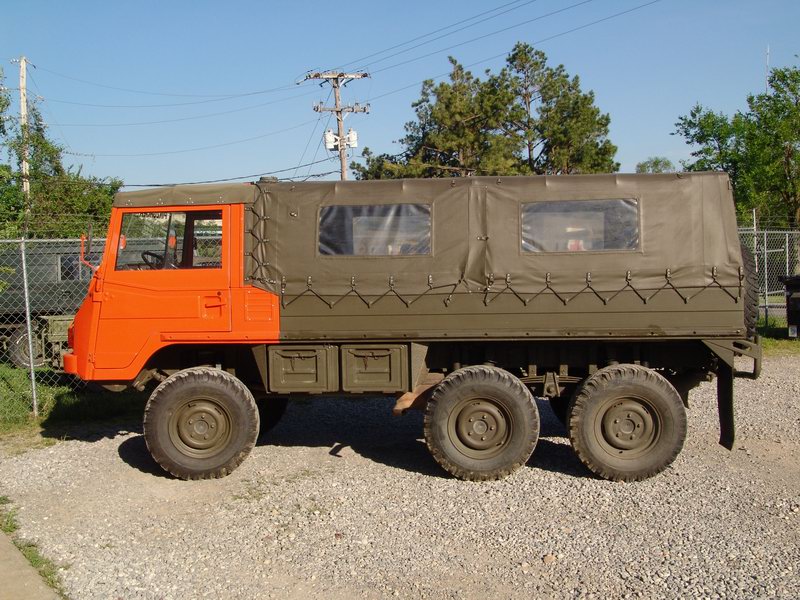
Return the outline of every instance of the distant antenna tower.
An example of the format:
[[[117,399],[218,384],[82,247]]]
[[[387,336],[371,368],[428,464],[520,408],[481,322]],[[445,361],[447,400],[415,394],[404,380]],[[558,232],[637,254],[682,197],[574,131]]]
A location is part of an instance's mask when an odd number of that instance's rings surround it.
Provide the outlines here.
[[[765,86],[765,93],[769,94],[769,86],[770,64],[770,47],[771,46],[767,45],[766,52],[766,63]]]

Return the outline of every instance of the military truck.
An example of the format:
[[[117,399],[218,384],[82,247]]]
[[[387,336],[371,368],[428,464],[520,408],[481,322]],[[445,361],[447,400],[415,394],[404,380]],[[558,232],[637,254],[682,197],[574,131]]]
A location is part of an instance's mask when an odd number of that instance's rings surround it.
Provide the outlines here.
[[[734,440],[733,383],[735,375],[758,376],[762,356],[755,328],[757,306],[751,260],[740,245],[729,181],[722,173],[459,178],[455,179],[179,186],[118,194],[103,257],[68,335],[72,352],[63,358],[66,371],[115,389],[158,382],[144,410],[144,437],[155,460],[176,477],[191,479],[225,476],[249,454],[261,429],[277,421],[289,397],[396,394],[395,413],[424,409],[424,438],[433,457],[448,473],[466,480],[498,479],[526,464],[538,441],[539,419],[535,397],[546,397],[565,424],[578,459],[599,477],[628,481],[644,479],[664,470],[680,452],[686,435],[689,390],[716,375],[722,444],[730,448]],[[753,370],[742,374],[734,368],[735,357],[749,357]],[[215,231],[214,244],[203,246],[198,237]],[[159,240],[142,251],[144,238]]]
[[[7,243],[0,252],[0,343],[4,345],[6,358],[17,367],[30,368],[30,347],[33,348],[33,366],[61,367],[61,355],[67,348],[67,331],[76,311],[86,295],[86,288],[93,270],[80,262],[80,239],[37,239],[26,242],[26,258],[29,294],[28,299],[34,343],[29,347],[23,274],[20,245]],[[88,256],[93,260],[98,260],[100,256]]]

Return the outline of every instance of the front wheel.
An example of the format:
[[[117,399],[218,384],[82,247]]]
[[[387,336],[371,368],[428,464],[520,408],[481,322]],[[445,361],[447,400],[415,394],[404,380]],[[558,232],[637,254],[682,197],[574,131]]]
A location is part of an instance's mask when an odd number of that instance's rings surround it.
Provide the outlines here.
[[[534,400],[529,390],[515,377],[502,369],[486,366],[471,366],[454,371],[437,386],[427,404],[424,419],[424,434],[427,446],[436,461],[448,472],[461,479],[479,481],[503,478],[524,465],[532,454],[538,439],[539,429],[539,414]]]
[[[587,379],[573,397],[569,411],[569,437],[577,456],[586,467],[602,478],[620,481],[634,481],[648,478],[660,472],[670,465],[680,452],[686,435],[687,421],[683,403],[677,391],[664,377],[652,370],[638,365],[622,364],[603,368]]]
[[[144,435],[148,448],[156,462],[169,473],[181,479],[206,479],[223,477],[236,469],[254,447],[259,429],[259,416],[252,394],[244,384],[229,373],[210,367],[195,367],[178,372],[166,379],[154,390],[147,403],[144,416]]]

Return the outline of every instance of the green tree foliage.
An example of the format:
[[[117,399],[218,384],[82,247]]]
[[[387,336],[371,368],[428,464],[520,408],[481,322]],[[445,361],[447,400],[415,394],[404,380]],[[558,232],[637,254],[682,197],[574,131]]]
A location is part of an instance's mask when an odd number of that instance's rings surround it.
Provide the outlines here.
[[[123,183],[118,179],[102,180],[98,178],[82,176],[81,170],[63,166],[63,148],[48,138],[46,126],[36,105],[28,106],[28,124],[24,130],[18,120],[9,115],[10,98],[4,87],[0,95],[0,139],[9,163],[0,163],[0,236],[15,237],[21,234],[26,208],[22,190],[21,161],[25,144],[28,150],[30,181],[30,235],[42,237],[75,237],[82,233],[90,220],[106,221],[114,196]],[[4,79],[0,70],[0,85]]]
[[[768,80],[769,88],[765,93],[747,96],[747,109],[729,117],[697,105],[686,116],[681,116],[676,124],[676,132],[695,148],[692,154],[693,160],[682,163],[687,170],[724,170],[730,175],[738,210],[745,217],[754,207],[763,218],[775,224],[796,228],[800,225],[800,69],[795,67],[773,69]]]
[[[563,66],[549,67],[544,53],[524,43],[518,43],[507,58],[507,66],[500,78],[500,82],[507,80],[513,92],[514,102],[511,112],[514,134],[523,141],[523,150],[518,163],[518,172],[525,174],[557,174],[611,172],[618,170],[619,164],[613,160],[617,149],[607,138],[611,118],[595,107],[594,92],[582,92],[578,76],[570,78]]]
[[[635,169],[636,173],[671,173],[676,171],[675,165],[668,158],[661,156],[654,156],[636,164]]]
[[[497,75],[487,71],[483,81],[450,57],[452,69],[449,81],[436,84],[430,80],[423,83],[420,97],[413,105],[417,119],[405,124],[406,135],[400,141],[404,150],[398,155],[374,154],[366,147],[362,154],[364,164],[350,164],[358,179],[380,179],[406,177],[439,177],[481,175],[544,174],[609,172],[617,170],[619,165],[613,159],[616,148],[607,138],[610,119],[595,106],[593,92],[582,93],[578,77],[570,78],[562,66],[548,67],[545,54],[526,44],[517,44],[507,59],[507,65]]]

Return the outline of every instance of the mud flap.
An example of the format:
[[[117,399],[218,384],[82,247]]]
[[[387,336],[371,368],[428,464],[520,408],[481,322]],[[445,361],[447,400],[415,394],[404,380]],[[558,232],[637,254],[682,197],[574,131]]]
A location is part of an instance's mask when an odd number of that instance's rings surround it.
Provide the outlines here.
[[[723,361],[720,361],[717,373],[717,392],[718,410],[720,426],[720,436],[719,443],[729,450],[732,450],[735,437],[734,410],[733,403],[733,388],[734,372],[732,367]]]

